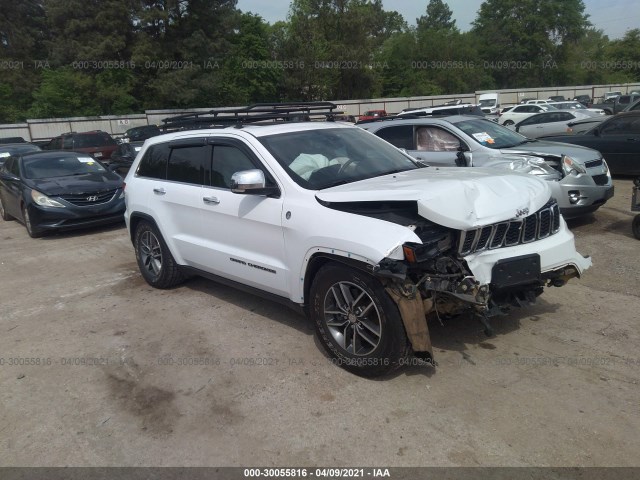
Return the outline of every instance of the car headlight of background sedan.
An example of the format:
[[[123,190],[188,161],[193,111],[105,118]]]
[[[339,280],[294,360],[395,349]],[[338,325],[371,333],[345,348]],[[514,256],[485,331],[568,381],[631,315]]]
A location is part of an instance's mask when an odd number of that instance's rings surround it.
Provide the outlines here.
[[[37,205],[41,206],[61,208],[64,208],[65,206],[57,201],[52,199],[45,195],[35,190],[31,190],[31,196],[33,200]]]
[[[566,155],[562,155],[562,167],[565,175],[574,174],[586,174],[586,170],[584,166],[580,164],[570,157]]]

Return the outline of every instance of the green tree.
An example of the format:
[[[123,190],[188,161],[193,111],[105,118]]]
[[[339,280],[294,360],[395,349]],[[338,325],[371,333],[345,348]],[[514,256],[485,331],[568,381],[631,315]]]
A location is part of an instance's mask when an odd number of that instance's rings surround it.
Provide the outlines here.
[[[560,56],[562,60],[557,67],[555,83],[565,85],[586,85],[612,83],[612,71],[600,67],[610,60],[609,46],[610,41],[603,31],[590,27],[580,39],[568,41],[562,43]]]
[[[609,62],[612,66],[611,73],[613,77],[612,81],[625,82],[635,82],[640,81],[640,29],[636,28],[627,31],[622,39],[613,41],[608,46]]]
[[[233,45],[233,40],[240,32],[241,19],[235,6],[237,0],[139,0],[141,5],[136,11],[134,18],[134,42],[132,58],[139,70],[136,97],[142,99],[145,108],[167,108],[226,105],[243,97],[235,85],[226,85],[222,74],[224,62],[232,61],[229,53]]]
[[[281,30],[281,42],[276,53],[276,58],[296,61],[305,67],[291,71],[285,81],[285,98],[298,100],[366,98],[381,92],[381,79],[386,65],[376,63],[376,58],[386,40],[406,29],[406,21],[396,12],[388,12],[383,9],[382,0],[292,0],[287,27]]]
[[[33,68],[36,60],[44,60],[46,56],[43,52],[43,43],[45,36],[45,11],[41,0],[24,0],[17,2],[10,0],[0,0],[0,57],[6,64],[0,77],[0,123],[11,123],[25,120],[27,111],[32,101],[32,93],[37,86],[39,76]]]
[[[479,41],[480,51],[499,88],[544,86],[553,78],[563,55],[562,45],[582,38],[590,25],[583,0],[485,0],[481,5],[473,30]]]
[[[42,83],[33,94],[33,105],[28,112],[29,118],[42,118],[88,116],[98,115],[101,111],[96,99],[93,78],[87,74],[68,67],[53,70],[42,70]]]
[[[57,66],[69,66],[76,61],[104,62],[130,59],[130,48],[133,38],[133,15],[135,4],[133,0],[45,0],[45,4],[49,37],[48,46],[51,62]]]
[[[378,56],[379,61],[383,62],[390,67],[382,71],[382,96],[387,97],[423,96],[443,94],[444,90],[431,79],[430,75],[426,74],[424,70],[420,68],[421,63],[416,59],[420,58],[416,53],[418,46],[415,32],[410,31],[394,35],[385,42]]]
[[[430,0],[426,10],[426,14],[417,19],[417,26],[418,30],[452,30],[456,29],[456,22],[452,17],[453,13],[449,7],[441,0]]]

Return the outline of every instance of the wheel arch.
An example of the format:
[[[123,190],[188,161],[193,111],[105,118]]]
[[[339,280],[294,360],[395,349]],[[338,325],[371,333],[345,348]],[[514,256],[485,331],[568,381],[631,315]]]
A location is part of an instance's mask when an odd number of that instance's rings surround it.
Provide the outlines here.
[[[308,303],[311,287],[318,271],[326,265],[333,263],[354,268],[370,275],[373,275],[373,265],[365,261],[360,259],[334,253],[324,252],[321,251],[314,254],[308,259],[306,269],[302,278],[303,282],[303,303],[306,309]]]
[[[132,243],[134,242],[134,238],[137,227],[141,221],[147,221],[160,231],[159,227],[157,223],[153,217],[147,214],[140,212],[132,212],[129,217],[129,236]]]

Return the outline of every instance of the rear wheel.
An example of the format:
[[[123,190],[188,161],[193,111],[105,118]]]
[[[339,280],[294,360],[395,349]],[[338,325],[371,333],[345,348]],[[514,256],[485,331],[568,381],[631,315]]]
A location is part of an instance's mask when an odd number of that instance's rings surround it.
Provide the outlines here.
[[[396,305],[376,279],[358,270],[331,263],[318,272],[311,288],[311,316],[315,324],[318,337],[326,351],[337,365],[355,374],[367,377],[384,375],[400,366],[409,353],[409,346],[400,314]]]
[[[148,222],[142,221],[137,226],[134,238],[134,246],[137,262],[141,273],[148,284],[156,288],[170,288],[184,281],[184,277],[175,261],[164,240],[155,226]]]
[[[511,120],[507,120],[502,124],[505,126],[515,125],[513,124],[515,123]]]
[[[38,238],[42,236],[43,232],[32,225],[31,217],[30,217],[27,206],[23,206],[22,211],[24,224],[28,234],[32,238]]]
[[[6,212],[3,202],[1,194],[0,196],[0,217],[5,221],[13,220],[12,219],[13,217]]]
[[[640,240],[640,215],[636,215],[633,220],[632,224],[632,228],[633,234],[635,238]]]

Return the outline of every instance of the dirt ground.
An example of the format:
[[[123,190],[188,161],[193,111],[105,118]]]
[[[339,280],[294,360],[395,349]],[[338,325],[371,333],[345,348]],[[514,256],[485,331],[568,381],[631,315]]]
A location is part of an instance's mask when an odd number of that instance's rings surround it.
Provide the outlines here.
[[[593,216],[570,223],[580,252],[593,256],[594,267],[582,278],[560,289],[548,289],[534,307],[494,320],[495,337],[485,338],[480,323],[467,317],[430,324],[438,367],[410,366],[383,380],[364,380],[335,367],[323,355],[307,320],[288,309],[200,278],[171,291],[157,291],[146,285],[140,276],[124,226],[31,239],[17,221],[0,223],[0,301],[0,466],[398,466],[640,466],[640,339],[639,328],[640,242],[631,236],[631,179],[616,179],[616,196]]]

